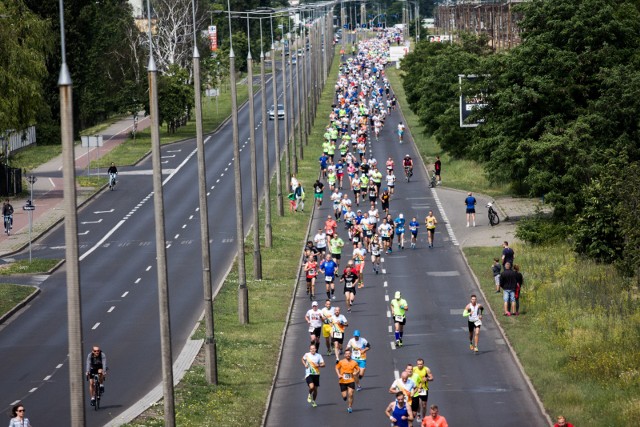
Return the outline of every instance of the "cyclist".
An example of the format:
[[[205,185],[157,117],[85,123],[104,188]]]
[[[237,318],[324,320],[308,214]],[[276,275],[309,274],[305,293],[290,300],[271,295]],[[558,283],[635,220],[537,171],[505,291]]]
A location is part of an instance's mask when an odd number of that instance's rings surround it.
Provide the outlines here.
[[[413,161],[409,154],[406,154],[403,160],[403,164],[405,172],[405,176],[406,176],[408,180],[413,174]]]
[[[402,340],[403,336],[403,328],[406,323],[406,312],[408,309],[408,305],[405,299],[401,297],[401,291],[396,291],[393,299],[390,303],[391,313],[394,319],[395,331],[395,340],[396,346],[401,347],[403,344]]]
[[[104,381],[107,374],[108,367],[107,366],[107,358],[105,353],[97,346],[93,346],[92,350],[88,355],[86,361],[86,375],[89,380],[89,392],[91,400],[91,405],[95,406],[94,388],[95,386],[93,376],[97,374],[99,377],[100,394],[104,393]]]
[[[116,184],[116,180],[118,173],[117,167],[116,167],[114,162],[113,161],[107,171],[109,178],[109,188],[112,189],[114,188]]]
[[[4,220],[5,232],[8,236],[12,227],[13,221],[13,217],[14,209],[9,200],[7,198],[3,204],[2,212]]]
[[[399,142],[402,143],[403,141],[403,136],[405,129],[405,125],[401,122],[400,122],[397,127],[398,136],[399,138]]]
[[[356,391],[361,391],[362,389],[360,382],[364,376],[366,368],[366,364],[367,354],[371,347],[369,343],[365,338],[361,338],[359,330],[355,330],[352,337],[347,344],[346,348],[352,351],[352,357],[358,364],[359,368],[359,374],[355,377],[356,383]]]

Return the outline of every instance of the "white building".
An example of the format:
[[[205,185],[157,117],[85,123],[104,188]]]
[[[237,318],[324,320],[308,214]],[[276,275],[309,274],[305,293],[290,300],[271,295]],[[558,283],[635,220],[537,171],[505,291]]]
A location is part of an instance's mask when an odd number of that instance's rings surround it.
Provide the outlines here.
[[[143,16],[143,1],[145,0],[128,0],[128,1],[131,6],[133,10],[133,16],[137,18]]]

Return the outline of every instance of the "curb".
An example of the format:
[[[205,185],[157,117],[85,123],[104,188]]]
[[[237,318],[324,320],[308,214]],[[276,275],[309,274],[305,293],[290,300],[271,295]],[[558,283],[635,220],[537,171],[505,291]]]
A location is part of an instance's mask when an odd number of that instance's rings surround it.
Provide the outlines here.
[[[0,317],[0,324],[2,324],[24,307],[38,295],[42,290],[38,287],[33,287],[36,289],[32,293],[25,298],[10,310],[6,313]]]
[[[520,371],[541,413],[546,419],[549,426],[555,425],[547,412],[529,377],[526,373],[518,357],[496,315],[490,304],[487,303],[485,306],[489,311],[500,334],[504,340],[509,352],[517,367]],[[461,247],[460,252],[467,268],[474,280],[475,285],[485,301],[489,301],[482,288],[479,280],[470,266],[467,258]]]

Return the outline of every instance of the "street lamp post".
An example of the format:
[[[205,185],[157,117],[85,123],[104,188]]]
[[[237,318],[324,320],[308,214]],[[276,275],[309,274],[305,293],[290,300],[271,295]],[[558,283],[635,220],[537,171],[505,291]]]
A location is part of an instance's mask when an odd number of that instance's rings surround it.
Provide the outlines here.
[[[265,247],[272,248],[271,202],[270,197],[270,177],[269,156],[267,122],[267,101],[265,77],[265,57],[263,48],[262,27],[262,18],[260,18],[260,70],[261,92],[261,108],[263,157],[263,178],[265,206],[265,227],[264,231],[265,241]],[[275,81],[272,83],[275,85]]]
[[[258,194],[257,169],[257,158],[255,136],[255,115],[253,85],[253,62],[251,52],[250,23],[249,16],[247,12],[247,37],[248,47],[247,62],[248,74],[247,78],[248,82],[249,123],[250,139],[250,155],[251,173],[252,195],[253,244],[254,248],[253,267],[253,271],[255,280],[262,280],[262,265],[260,245],[260,231],[258,205]],[[262,143],[266,144],[266,141]]]
[[[29,264],[32,260],[32,230],[33,214],[33,210],[35,210],[35,206],[33,203],[33,186],[37,180],[37,177],[31,175],[26,179],[30,186],[30,198],[22,209],[26,210],[28,212],[29,220]]]
[[[293,175],[298,173],[297,157],[295,131],[295,99],[293,77],[292,71],[293,67],[292,61],[293,55],[296,55],[296,63],[297,61],[297,52],[293,50],[295,43],[295,35],[291,33],[291,15],[288,16],[289,42],[289,58],[288,77],[290,88],[289,94],[291,98],[290,101],[290,114],[285,115],[285,119],[288,123],[289,135],[291,146],[292,165],[291,167]],[[295,192],[295,189],[291,190]]]
[[[230,51],[229,55],[230,67],[231,102],[232,106],[232,128],[234,155],[234,170],[235,192],[236,218],[236,234],[238,274],[238,310],[239,320],[241,324],[249,324],[248,290],[246,279],[245,259],[244,250],[243,210],[242,203],[242,187],[240,153],[238,129],[237,96],[237,92],[235,71],[235,56],[232,43],[231,14],[230,1],[227,0],[230,40]]]
[[[276,167],[276,193],[277,211],[279,216],[284,216],[284,208],[282,187],[281,156],[279,130],[278,105],[276,65],[276,52],[273,37],[273,23],[271,17],[271,31],[272,35],[271,52],[272,78],[272,96],[274,108],[274,133],[275,151],[276,159],[275,163]]]
[[[150,13],[149,0],[147,0],[149,47],[148,78],[149,82],[149,94],[151,125],[151,136],[153,175],[153,184],[155,224],[156,258],[161,344],[161,354],[163,385],[165,427],[175,427],[175,407],[173,383],[173,363],[171,343],[171,334],[169,310],[169,294],[167,277],[166,246],[164,216],[161,153],[159,129],[159,117],[157,83],[157,70],[153,54],[151,14]]]
[[[85,412],[83,363],[82,350],[83,339],[82,334],[81,293],[79,274],[79,265],[77,227],[76,191],[73,129],[72,92],[72,81],[66,61],[66,52],[64,22],[64,0],[59,0],[61,47],[61,66],[58,82],[60,97],[61,135],[63,155],[63,168],[65,223],[65,241],[67,301],[68,343],[70,400],[70,421],[72,427],[85,427]]]
[[[197,46],[195,8],[194,0],[192,0],[193,22],[193,65],[196,129],[197,160],[198,170],[199,207],[200,219],[201,246],[204,313],[206,333],[204,346],[205,350],[205,375],[208,383],[218,385],[217,359],[217,351],[214,328],[213,305],[209,237],[209,222],[207,196],[206,167],[203,134],[200,65],[200,56]]]
[[[283,96],[283,105],[285,113],[284,124],[284,142],[285,168],[286,184],[290,191],[294,190],[290,188],[291,176],[291,171],[289,147],[289,138],[288,115],[289,115],[288,104],[286,70],[285,47],[283,41],[282,46],[282,74]],[[291,46],[289,43],[289,50],[291,56]],[[283,27],[283,40],[284,38],[284,25]]]

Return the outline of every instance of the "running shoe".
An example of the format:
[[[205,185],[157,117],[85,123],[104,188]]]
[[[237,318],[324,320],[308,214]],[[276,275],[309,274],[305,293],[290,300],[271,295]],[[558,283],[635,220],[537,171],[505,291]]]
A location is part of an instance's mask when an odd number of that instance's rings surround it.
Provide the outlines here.
[[[308,394],[307,401],[309,403],[313,402],[312,401],[312,397],[311,394]]]
[[[469,344],[470,350],[474,350],[474,345],[471,343]]]
[[[348,413],[352,413],[353,411],[351,407],[348,407],[347,411]]]
[[[334,300],[336,299],[335,295],[332,295],[331,299]]]
[[[399,347],[402,347],[403,345],[402,339],[400,339],[399,342]]]
[[[361,391],[362,389],[362,388],[359,384],[356,389],[357,391]]]
[[[315,407],[313,408],[317,407],[317,403],[313,400],[311,403],[312,407]]]
[[[474,351],[477,355],[479,352],[478,347],[476,347],[478,346],[474,347]]]
[[[95,406],[95,399],[93,398],[91,398],[90,404],[91,406]]]

